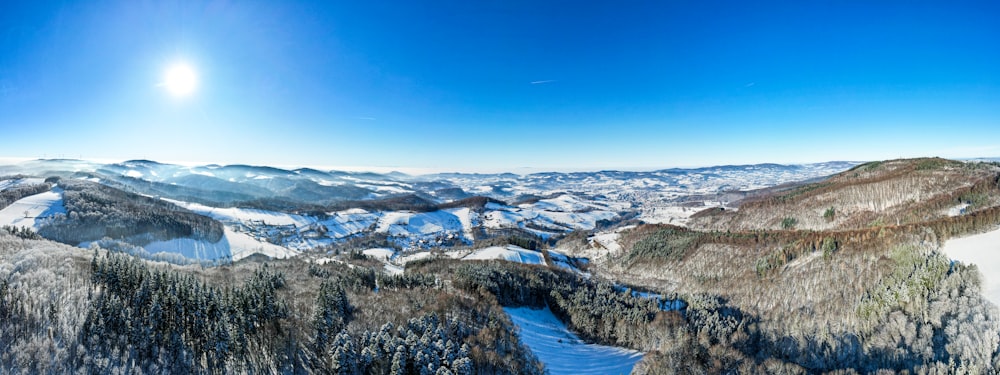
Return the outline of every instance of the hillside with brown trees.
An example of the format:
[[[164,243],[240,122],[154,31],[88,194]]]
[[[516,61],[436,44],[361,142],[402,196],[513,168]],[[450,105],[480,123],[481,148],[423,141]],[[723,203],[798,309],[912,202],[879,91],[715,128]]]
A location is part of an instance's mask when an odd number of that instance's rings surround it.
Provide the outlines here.
[[[623,251],[591,266],[593,272],[664,294],[679,295],[696,310],[704,303],[732,313],[721,317],[716,326],[701,326],[690,333],[690,347],[666,345],[656,350],[636,369],[641,373],[669,373],[679,359],[703,371],[763,366],[767,372],[802,373],[828,372],[995,373],[1000,366],[1000,313],[980,295],[981,276],[978,267],[951,261],[938,251],[944,239],[996,229],[1000,224],[1000,166],[992,163],[967,163],[937,159],[911,159],[864,164],[819,182],[746,202],[737,210],[710,209],[696,215],[689,228],[666,225],[643,225],[623,232],[619,240]]]
[[[1000,204],[1000,165],[993,163],[961,162],[935,158],[923,158],[866,163],[818,182],[752,199],[744,202],[735,210],[711,209],[695,214],[689,225],[693,228],[708,230],[799,229],[812,230],[843,230],[905,225],[943,219],[987,210]]]

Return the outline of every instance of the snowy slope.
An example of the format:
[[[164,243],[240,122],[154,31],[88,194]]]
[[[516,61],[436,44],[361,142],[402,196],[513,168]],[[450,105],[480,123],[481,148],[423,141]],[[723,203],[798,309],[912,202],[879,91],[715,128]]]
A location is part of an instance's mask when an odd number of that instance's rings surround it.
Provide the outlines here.
[[[296,253],[308,249],[332,243],[333,238],[323,238],[319,236],[309,234],[319,223],[318,219],[310,216],[291,214],[265,210],[240,208],[217,208],[195,203],[164,199],[199,214],[211,217],[223,223],[232,235],[226,234],[239,244],[241,249],[247,250],[257,248],[262,248],[265,255],[278,254],[280,258],[288,257],[289,251]],[[281,246],[271,243],[267,239],[280,239]],[[285,251],[277,250],[284,247]],[[354,233],[343,233],[347,235]]]
[[[603,202],[591,202],[581,197],[565,194],[557,197],[515,207],[490,202],[482,211],[463,207],[427,212],[397,211],[368,211],[361,209],[352,209],[330,213],[324,218],[256,209],[234,208],[216,208],[201,204],[165,199],[180,206],[215,219],[237,232],[245,233],[258,240],[270,242],[296,250],[303,251],[364,233],[372,232],[388,234],[398,244],[406,249],[435,247],[446,241],[458,240],[462,243],[471,244],[474,239],[476,228],[497,229],[515,228],[531,232],[544,238],[577,230],[593,229],[598,221],[615,219],[625,207],[619,204]]]
[[[545,366],[549,374],[554,375],[566,374],[573,375],[584,375],[593,374],[598,375],[629,374],[634,366],[642,357],[644,353],[623,348],[584,343],[560,321],[553,314],[547,307],[543,309],[532,309],[527,307],[515,308],[506,307],[505,311],[520,329],[518,335],[521,340],[538,358]]]
[[[376,232],[397,236],[423,238],[438,236],[463,235],[468,229],[463,227],[463,222],[460,218],[448,211],[438,211],[423,213],[419,213],[400,211],[385,212],[379,221]]]
[[[569,257],[561,252],[554,250],[547,250],[552,264],[547,263],[542,252],[525,249],[515,245],[508,245],[506,246],[494,246],[476,250],[469,254],[461,257],[462,260],[504,260],[512,262],[527,264],[557,266],[572,271],[579,272],[579,269],[572,265]]]
[[[233,208],[217,208],[195,203],[191,203],[175,200],[163,199],[192,211],[203,215],[211,217],[222,222],[235,222],[239,221],[248,222],[259,222],[263,225],[298,225],[303,226],[311,224],[316,220],[302,216],[257,209]]]
[[[361,251],[363,254],[374,259],[379,260],[390,260],[395,258],[397,254],[394,249],[386,248],[372,248]]]
[[[44,183],[44,179],[40,178],[12,178],[0,180],[0,191],[18,187],[25,186],[36,185]]]
[[[517,228],[529,231],[541,237],[545,238],[575,230],[590,230],[596,227],[598,221],[616,219],[621,212],[629,208],[628,204],[621,202],[614,202],[593,200],[570,194],[562,194],[552,199],[545,199],[529,204],[522,204],[516,207],[493,203],[488,203],[485,207],[487,211],[483,216],[482,223],[484,227],[496,229],[509,228]]]
[[[982,295],[996,305],[1000,306],[1000,228],[993,231],[961,238],[951,239],[944,244],[942,251],[946,256],[964,263],[977,265],[983,277]]]
[[[29,227],[37,231],[39,226],[46,218],[59,213],[65,214],[66,210],[62,203],[62,198],[63,190],[58,188],[53,188],[52,190],[23,198],[11,204],[7,207],[0,211],[0,225],[8,225]]]
[[[508,245],[504,247],[497,246],[480,249],[462,258],[462,260],[491,260],[496,259],[527,264],[546,265],[545,261],[541,252],[529,250],[513,245]]]
[[[151,254],[166,253],[177,254],[189,259],[206,260],[226,260],[232,258],[231,246],[224,236],[220,241],[213,243],[207,241],[188,238],[177,238],[165,241],[155,241],[142,247]]]
[[[231,254],[234,261],[244,258],[253,254],[261,254],[275,258],[286,258],[298,255],[299,251],[260,241],[243,233],[235,232],[228,228],[225,229],[225,239],[229,244]]]
[[[235,232],[226,227],[223,238],[215,243],[187,238],[179,238],[166,241],[153,242],[144,246],[145,250],[152,254],[161,253],[171,253],[178,254],[190,259],[207,260],[228,260],[237,261],[253,254],[260,254],[275,258],[287,258],[299,255],[300,251],[260,241],[244,233]]]
[[[404,273],[404,264],[398,264],[398,254],[395,249],[387,248],[372,248],[361,251],[363,254],[376,260],[383,262],[384,264],[383,268],[386,273],[396,275]]]
[[[206,260],[241,259],[254,253],[259,253],[278,258],[285,258],[299,254],[298,251],[260,241],[242,233],[237,233],[226,227],[224,236],[220,241],[215,243],[187,238],[178,238],[165,241],[155,241],[142,247],[151,254],[162,253],[174,253],[190,259]],[[0,212],[0,225],[26,226],[37,230],[39,225],[48,217],[59,213],[66,214],[62,201],[63,190],[57,187],[50,191],[26,197],[15,202]],[[250,211],[257,218],[265,218],[277,220],[288,220],[284,217],[270,217],[265,214]],[[222,210],[227,214],[235,211]],[[87,247],[89,243],[83,243],[82,247]],[[29,215],[25,218],[25,210]]]

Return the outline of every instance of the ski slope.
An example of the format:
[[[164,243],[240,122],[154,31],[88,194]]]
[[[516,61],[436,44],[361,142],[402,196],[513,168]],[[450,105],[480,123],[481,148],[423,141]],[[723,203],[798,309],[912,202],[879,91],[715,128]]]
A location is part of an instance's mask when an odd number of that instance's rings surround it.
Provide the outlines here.
[[[504,307],[505,311],[519,328],[518,337],[538,358],[545,366],[549,374],[554,375],[568,374],[573,375],[602,375],[629,374],[637,362],[642,359],[644,353],[624,348],[584,343],[560,321],[553,314],[548,308],[536,309],[525,307],[516,308]]]

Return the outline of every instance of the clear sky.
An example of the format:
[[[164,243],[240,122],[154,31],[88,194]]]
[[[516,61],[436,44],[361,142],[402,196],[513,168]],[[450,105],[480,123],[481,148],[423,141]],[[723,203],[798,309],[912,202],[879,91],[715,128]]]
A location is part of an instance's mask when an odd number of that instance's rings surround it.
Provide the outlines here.
[[[1000,156],[1000,6],[998,2],[854,1],[721,2],[703,1],[267,1],[19,1],[0,4],[0,157],[62,157],[122,160],[140,158],[176,162],[239,163],[290,166],[356,166],[411,170],[492,170],[631,169],[768,162],[791,163],[836,160],[868,160],[918,156],[970,157]],[[196,81],[186,96],[177,93],[175,78],[166,78],[179,65]]]

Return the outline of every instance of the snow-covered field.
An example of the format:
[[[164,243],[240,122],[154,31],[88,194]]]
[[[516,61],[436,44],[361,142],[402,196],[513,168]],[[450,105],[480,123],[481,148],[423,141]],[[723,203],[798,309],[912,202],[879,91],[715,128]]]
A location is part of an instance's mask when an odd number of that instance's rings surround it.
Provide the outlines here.
[[[540,265],[548,265],[561,267],[571,271],[580,272],[577,268],[571,264],[571,260],[567,255],[555,250],[548,250],[549,256],[552,261],[550,265],[545,259],[542,253],[543,252],[525,249],[515,245],[509,245],[505,246],[494,246],[476,250],[469,254],[460,258],[463,260],[503,260],[518,263]]]
[[[528,264],[545,265],[545,261],[541,252],[524,249],[520,247],[512,245],[503,247],[497,246],[480,249],[462,258],[464,260],[487,260],[494,259],[505,260],[513,262]]]
[[[951,239],[946,242],[942,249],[943,253],[952,259],[977,265],[983,277],[983,296],[1000,307],[1000,228],[993,231],[961,238]]]
[[[395,275],[402,274],[404,270],[405,263],[398,263],[399,259],[398,254],[394,249],[388,248],[372,248],[361,251],[363,254],[373,259],[384,263],[383,269],[386,273]]]
[[[706,208],[719,206],[717,205],[707,205],[701,208],[685,207],[681,206],[659,205],[650,205],[641,211],[640,217],[644,222],[652,224],[668,224],[685,226],[692,215]]]
[[[579,375],[598,374],[602,375],[629,374],[637,362],[643,357],[643,353],[633,350],[623,348],[584,343],[560,321],[553,314],[547,307],[542,309],[532,309],[527,307],[515,308],[503,308],[520,329],[518,333],[520,339],[538,358],[546,367],[550,375],[566,374]]]
[[[224,241],[228,241],[233,261],[241,259],[254,254],[260,254],[275,258],[286,258],[298,255],[299,251],[276,245],[258,240],[244,233],[235,232],[226,227]]]
[[[144,246],[145,250],[152,254],[161,253],[174,253],[190,259],[207,260],[217,260],[230,259],[237,261],[253,254],[260,254],[275,258],[287,258],[301,254],[296,250],[260,241],[244,233],[235,232],[226,227],[224,235],[220,241],[214,243],[186,238],[178,238],[166,241],[157,241]]]
[[[192,211],[203,215],[211,217],[222,222],[233,222],[237,221],[254,222],[258,222],[264,225],[277,226],[290,225],[306,226],[316,221],[314,219],[299,215],[288,214],[271,211],[257,209],[235,208],[220,208],[212,207],[196,203],[191,203],[175,200],[163,199]]]
[[[40,224],[46,218],[59,213],[65,214],[66,210],[62,203],[62,189],[55,188],[50,191],[22,198],[0,211],[0,225],[24,226],[37,230]]]
[[[394,249],[384,248],[372,248],[361,251],[363,254],[378,260],[390,260],[396,257],[396,253]]]

